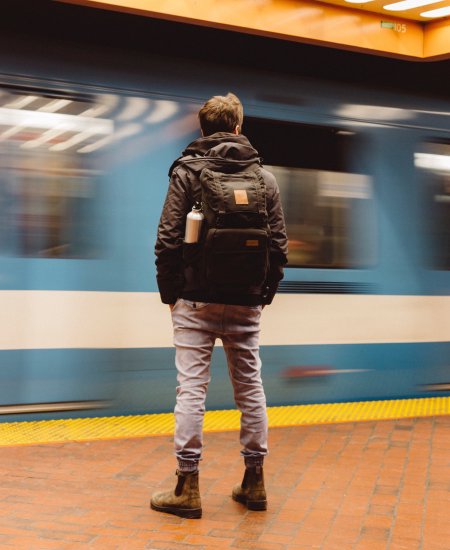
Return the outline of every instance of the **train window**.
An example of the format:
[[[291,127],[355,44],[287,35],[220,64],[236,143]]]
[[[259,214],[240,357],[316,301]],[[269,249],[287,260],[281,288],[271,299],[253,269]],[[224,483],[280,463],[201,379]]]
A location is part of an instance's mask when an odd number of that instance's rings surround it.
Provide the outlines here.
[[[99,107],[92,98],[61,93],[45,92],[41,90],[4,87],[0,91],[0,254],[54,258],[86,258],[95,254],[95,231],[92,225],[95,218],[91,213],[98,175],[89,156],[76,154],[70,146],[75,143],[88,144],[111,131],[111,126],[105,119],[97,118]]]
[[[424,198],[425,230],[428,237],[426,249],[428,254],[428,264],[430,268],[440,270],[450,270],[450,142],[429,142],[422,145],[420,152],[415,152],[415,166],[424,174]]]
[[[195,104],[151,97],[137,97],[127,94],[48,90],[36,87],[10,86],[2,84],[0,88],[0,255],[52,258],[95,258],[106,252],[108,247],[113,246],[118,250],[123,243],[109,238],[119,225],[126,207],[126,201],[120,201],[121,192],[137,182],[144,183],[136,177],[138,162],[148,162],[150,151],[189,135],[197,128]]]
[[[376,237],[372,179],[365,164],[364,141],[355,133],[333,128],[300,124],[288,124],[275,121],[263,121],[259,119],[245,119],[245,132],[263,158],[265,166],[276,176],[283,204],[289,241],[288,267],[346,268],[361,268],[373,265],[376,261]]]

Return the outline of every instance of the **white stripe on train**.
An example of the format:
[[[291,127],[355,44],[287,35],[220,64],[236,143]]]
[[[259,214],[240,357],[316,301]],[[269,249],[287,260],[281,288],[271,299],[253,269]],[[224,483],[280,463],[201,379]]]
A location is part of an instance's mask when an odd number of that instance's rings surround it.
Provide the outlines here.
[[[161,303],[158,293],[59,291],[0,291],[0,349],[105,348],[148,348],[173,346],[169,308]],[[281,294],[276,296],[273,304],[264,309],[262,321],[261,344],[273,346],[280,345],[415,342],[442,342],[450,340],[450,296],[347,295]]]

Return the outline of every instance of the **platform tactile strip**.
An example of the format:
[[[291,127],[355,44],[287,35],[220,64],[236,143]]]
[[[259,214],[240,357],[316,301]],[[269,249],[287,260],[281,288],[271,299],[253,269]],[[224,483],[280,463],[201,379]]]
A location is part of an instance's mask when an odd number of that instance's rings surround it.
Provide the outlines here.
[[[27,445],[73,441],[83,441],[153,436],[158,435],[172,435],[174,430],[174,413],[144,415],[67,419],[43,421],[9,422],[0,424],[0,446]],[[306,425],[369,421],[445,415],[450,415],[450,397],[433,397],[427,398],[339,403],[273,407],[268,407],[269,428]],[[240,414],[237,410],[206,411],[204,426],[205,432],[239,430]]]

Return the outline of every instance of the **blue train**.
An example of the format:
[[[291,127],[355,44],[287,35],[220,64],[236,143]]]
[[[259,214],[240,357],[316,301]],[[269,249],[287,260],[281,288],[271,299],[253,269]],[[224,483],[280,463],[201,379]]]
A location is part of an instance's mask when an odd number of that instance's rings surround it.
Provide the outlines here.
[[[264,310],[261,337],[264,381],[269,405],[384,399],[449,394],[450,379],[450,100],[436,95],[377,89],[288,72],[214,64],[208,61],[147,54],[137,61],[129,50],[115,57],[112,50],[93,49],[86,60],[73,45],[59,52],[21,47],[0,52],[0,419],[4,421],[170,411],[174,405],[176,381],[169,309],[160,302],[156,286],[153,249],[158,221],[167,190],[169,166],[199,131],[196,116],[199,106],[212,95],[233,91],[243,100],[245,112],[244,131],[278,179],[284,208],[290,244],[289,264],[274,304]],[[207,407],[221,409],[234,406],[224,355],[219,346],[214,353]]]

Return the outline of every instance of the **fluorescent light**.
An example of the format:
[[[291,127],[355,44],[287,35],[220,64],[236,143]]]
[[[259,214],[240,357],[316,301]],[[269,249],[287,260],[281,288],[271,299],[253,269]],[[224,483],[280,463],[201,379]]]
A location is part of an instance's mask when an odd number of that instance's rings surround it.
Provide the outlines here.
[[[450,6],[446,6],[448,7],[444,7],[424,12],[420,13],[420,16],[424,17],[435,18],[450,15]]]
[[[62,151],[67,149],[95,135],[91,130],[87,130],[76,134],[69,139],[63,142],[58,143],[49,147],[49,151]]]
[[[57,129],[51,129],[44,132],[40,137],[24,142],[20,147],[26,149],[31,149],[36,148],[61,135],[65,133],[65,130]]]
[[[125,107],[121,113],[116,117],[116,121],[129,121],[137,118],[141,116],[149,107],[150,103],[147,99],[143,98],[134,97],[126,98],[126,103]]]
[[[175,102],[167,100],[155,100],[155,108],[151,113],[145,120],[146,123],[155,124],[161,122],[169,118],[177,112],[178,108],[177,104]]]
[[[38,109],[38,111],[44,112],[53,113],[60,110],[72,102],[71,100],[57,99],[59,100],[53,100]]]
[[[71,103],[71,100],[53,100],[41,107],[35,111],[30,112],[38,112],[53,113],[61,109],[67,105]],[[14,127],[10,128],[4,132],[0,135],[0,140],[4,140],[9,138],[23,130],[25,126],[24,124],[16,124]],[[16,108],[19,107],[20,108],[28,104],[36,98],[35,96],[28,96],[24,98],[16,103]],[[13,104],[9,104],[7,107],[11,108]],[[28,111],[18,111],[21,113],[25,113]],[[14,109],[10,110],[14,112]]]
[[[16,99],[12,102],[4,105],[5,108],[20,109],[28,105],[37,99],[38,99],[38,96],[29,95],[27,96],[21,96]]]
[[[410,120],[416,116],[409,110],[397,108],[372,105],[354,104],[343,104],[335,112],[338,116],[352,119],[353,118],[367,120],[374,120],[378,122],[384,121],[405,120]]]
[[[441,3],[443,0],[405,0],[387,5],[383,6],[384,9],[390,11],[402,11],[411,9],[431,4]]]
[[[79,115],[84,116],[96,117],[102,115],[107,112],[112,110],[118,106],[119,100],[118,96],[111,94],[105,94],[100,96],[99,104],[93,106],[88,109]]]
[[[119,130],[113,134],[106,136],[95,142],[85,146],[77,150],[78,153],[89,153],[116,141],[118,141],[123,138],[129,137],[140,132],[142,130],[142,126],[137,123],[130,123],[123,127]]]
[[[2,141],[8,139],[13,136],[20,132],[23,128],[23,126],[19,125],[15,125],[0,134],[0,140]]]
[[[26,127],[44,129],[52,129],[56,128],[67,131],[80,131],[90,130],[94,133],[103,134],[109,134],[113,132],[113,124],[111,120],[88,117],[39,111],[20,110],[4,108],[0,108],[0,125]]]
[[[439,171],[450,172],[450,155],[444,155],[424,153],[414,153],[415,161],[415,166],[421,168],[430,170]]]

